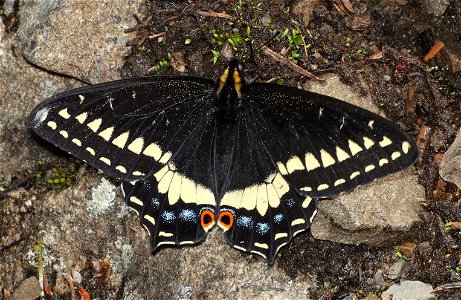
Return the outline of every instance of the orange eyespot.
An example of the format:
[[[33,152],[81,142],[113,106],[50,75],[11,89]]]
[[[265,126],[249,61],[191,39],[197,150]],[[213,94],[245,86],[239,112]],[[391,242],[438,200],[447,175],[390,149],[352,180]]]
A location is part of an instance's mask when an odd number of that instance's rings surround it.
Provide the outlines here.
[[[224,231],[230,230],[228,229],[232,228],[234,221],[234,215],[229,211],[223,211],[219,213],[218,224]]]
[[[214,226],[215,222],[215,213],[210,210],[206,209],[202,211],[200,217],[200,223],[204,231],[206,232],[212,228]]]

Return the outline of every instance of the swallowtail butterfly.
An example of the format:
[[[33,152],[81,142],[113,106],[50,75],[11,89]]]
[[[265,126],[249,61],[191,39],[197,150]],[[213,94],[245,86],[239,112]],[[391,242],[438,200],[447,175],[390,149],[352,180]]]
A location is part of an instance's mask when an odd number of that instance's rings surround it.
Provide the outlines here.
[[[182,76],[159,76],[127,79],[74,89],[57,95],[40,104],[30,115],[30,124],[36,134],[76,157],[101,170],[108,176],[121,180],[126,203],[138,212],[142,224],[150,232],[153,251],[162,245],[182,245],[199,243],[216,224],[223,229],[227,241],[236,249],[261,255],[271,264],[280,248],[290,242],[294,235],[309,228],[316,211],[318,199],[334,196],[414,164],[418,151],[413,140],[393,123],[371,112],[333,98],[290,87],[264,83],[245,83],[240,63],[233,59],[217,81],[198,77]]]

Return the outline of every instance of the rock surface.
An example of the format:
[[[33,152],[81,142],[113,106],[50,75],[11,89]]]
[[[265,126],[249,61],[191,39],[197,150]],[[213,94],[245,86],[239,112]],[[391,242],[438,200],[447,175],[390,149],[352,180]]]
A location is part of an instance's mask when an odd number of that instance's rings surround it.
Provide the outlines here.
[[[424,188],[418,184],[417,177],[411,167],[408,171],[400,172],[378,180],[331,200],[324,200],[319,203],[318,213],[313,222],[311,230],[312,234],[315,238],[350,244],[356,244],[381,245],[405,238],[405,235],[411,235],[411,229],[420,223],[421,219],[419,215],[422,211],[420,204],[424,201]],[[359,97],[347,86],[341,83],[337,76],[331,76],[323,83],[308,86],[309,90],[334,97],[378,113],[377,109],[372,103],[369,97]]]
[[[18,32],[18,36],[21,42],[23,56],[32,63],[50,71],[78,78],[90,83],[95,83],[119,79],[119,69],[122,65],[129,49],[125,45],[130,35],[124,34],[124,30],[137,25],[133,14],[139,14],[139,10],[142,6],[140,1],[119,1],[116,6],[112,1],[88,1],[55,0],[46,2],[36,1],[26,1],[21,10],[21,25]]]
[[[435,297],[432,293],[433,289],[431,285],[429,284],[418,281],[402,281],[398,284],[393,284],[387,291],[383,292],[382,299],[396,300],[411,299],[426,300],[435,299]]]
[[[456,137],[453,143],[445,153],[442,159],[440,166],[439,172],[441,177],[445,180],[456,184],[458,188],[461,188],[461,128],[458,132]]]
[[[67,189],[29,193],[25,188],[9,192],[1,203],[3,228],[8,228],[6,233],[2,232],[0,267],[0,282],[4,288],[11,289],[24,279],[27,270],[37,264],[31,247],[39,236],[43,239],[45,264],[52,263],[55,270],[62,271],[67,268],[84,269],[90,258],[110,258],[113,271],[108,285],[96,290],[92,297],[103,299],[199,299],[206,298],[239,299],[305,299],[309,297],[308,290],[311,284],[309,278],[297,277],[295,281],[277,267],[269,267],[262,259],[234,250],[226,244],[221,231],[213,230],[203,244],[193,247],[160,249],[154,256],[150,252],[149,238],[139,224],[137,216],[128,212],[118,189],[115,203],[97,203],[104,200],[103,194],[108,193],[112,195],[114,187],[93,170],[82,167],[78,182]],[[8,187],[12,178],[23,172],[34,169],[35,162],[48,158],[57,159],[49,146],[32,137],[26,121],[29,111],[42,100],[56,93],[81,85],[75,80],[51,74],[47,70],[94,83],[119,78],[118,70],[127,51],[123,46],[127,36],[122,30],[135,24],[132,14],[137,12],[143,1],[123,1],[115,6],[110,0],[96,6],[100,2],[54,0],[46,2],[26,0],[21,13],[21,23],[18,35],[22,53],[26,59],[44,70],[36,68],[11,51],[15,36],[5,35],[4,25],[0,22],[0,60],[4,76],[0,77],[0,179],[0,188]],[[380,235],[384,226],[392,226],[397,233],[407,231],[417,222],[421,195],[413,175],[410,171],[381,180],[339,199],[323,201],[319,215],[315,220],[313,233],[319,237],[358,244],[362,240],[380,244],[381,240],[373,240],[373,235]],[[360,99],[335,77],[325,83],[315,83],[309,89],[344,99]],[[386,209],[394,213],[396,208],[402,208],[398,222],[385,214]],[[414,197],[404,198],[395,194],[404,185],[414,187],[404,192]],[[375,109],[369,100],[354,104],[371,109]],[[95,214],[94,207],[104,207],[104,213]],[[349,234],[354,237],[346,241],[341,235]],[[373,225],[380,230],[371,230]]]

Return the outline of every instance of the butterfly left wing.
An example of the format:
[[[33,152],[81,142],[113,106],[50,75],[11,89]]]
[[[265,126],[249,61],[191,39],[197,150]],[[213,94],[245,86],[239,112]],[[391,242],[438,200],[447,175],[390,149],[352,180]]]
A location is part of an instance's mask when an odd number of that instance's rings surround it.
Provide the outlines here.
[[[163,244],[174,244],[195,243],[204,239],[206,233],[214,224],[214,210],[216,206],[211,166],[212,146],[216,124],[212,112],[213,108],[214,82],[204,78],[177,76],[127,79],[81,88],[59,94],[40,104],[30,115],[30,123],[32,128],[38,135],[80,159],[101,170],[108,176],[122,180],[127,204],[141,214],[140,222],[151,232],[152,250]]]

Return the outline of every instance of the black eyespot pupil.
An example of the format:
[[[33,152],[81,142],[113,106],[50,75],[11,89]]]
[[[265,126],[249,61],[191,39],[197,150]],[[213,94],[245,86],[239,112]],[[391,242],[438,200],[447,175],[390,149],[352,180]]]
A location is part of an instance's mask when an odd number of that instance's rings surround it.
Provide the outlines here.
[[[220,220],[221,222],[222,223],[226,225],[230,225],[231,221],[229,216],[227,215],[223,215]]]
[[[204,224],[208,224],[212,222],[212,219],[210,214],[205,214],[203,217],[203,222]]]

